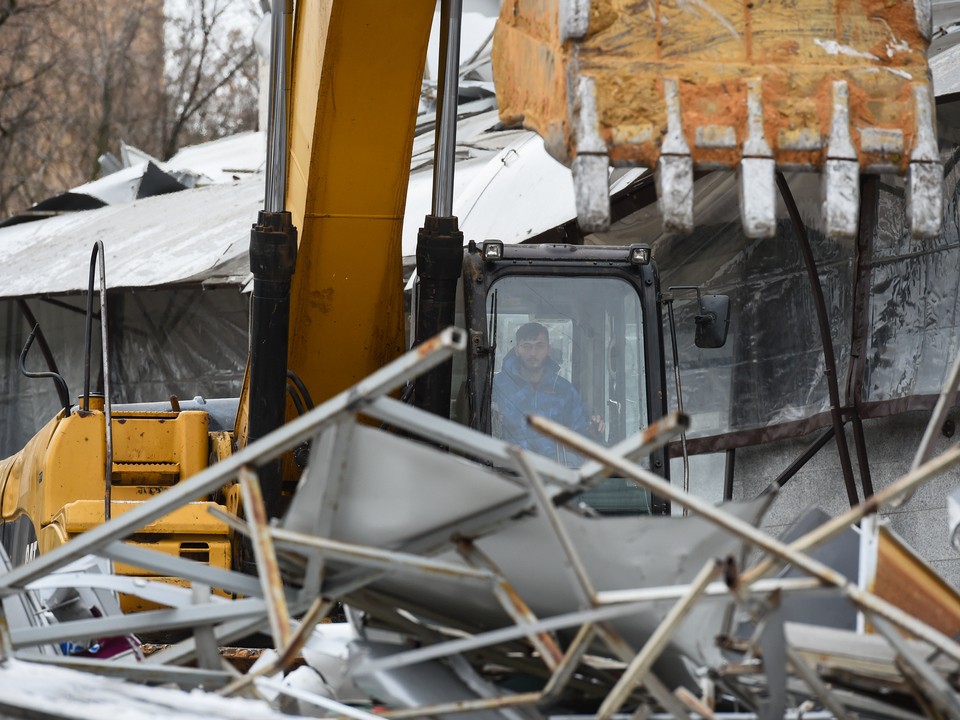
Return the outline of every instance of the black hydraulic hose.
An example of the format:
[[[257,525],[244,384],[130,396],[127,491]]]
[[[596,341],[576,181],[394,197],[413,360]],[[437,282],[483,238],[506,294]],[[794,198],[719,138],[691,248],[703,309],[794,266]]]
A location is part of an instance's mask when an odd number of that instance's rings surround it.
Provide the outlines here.
[[[93,307],[93,293],[96,264],[91,260],[89,276],[85,318],[84,341],[84,372],[82,409],[89,412],[90,377]],[[93,257],[95,260],[98,249],[98,245],[94,245]]]
[[[791,191],[782,173],[777,172],[777,184],[789,214],[805,264],[813,298],[817,317],[823,350],[825,366],[824,373],[827,381],[831,407],[831,414],[840,463],[849,502],[852,507],[859,503],[858,493],[853,475],[851,459],[844,428],[837,376],[835,357],[830,328],[829,319],[815,262],[807,234],[797,206]]]
[[[301,395],[294,384],[288,381],[286,388],[287,394],[294,404],[298,416],[304,415],[307,411]]]
[[[307,410],[311,410],[314,409],[315,405],[307,388],[300,377],[294,372],[294,371],[287,369],[287,375],[288,381],[296,387]]]
[[[94,243],[91,255],[85,320],[85,334],[83,411],[89,411],[90,361],[92,338],[93,298],[95,278],[99,267],[99,281],[101,338],[101,364],[103,375],[103,389],[104,403],[103,408],[105,428],[105,460],[104,477],[105,481],[104,502],[104,522],[111,520],[113,451],[112,434],[112,418],[109,357],[107,332],[108,328],[108,318],[105,272],[105,252],[103,242],[98,240]]]
[[[64,409],[65,416],[69,415],[70,411],[69,392],[64,378],[55,370],[51,371],[32,372],[27,370],[25,364],[26,357],[35,339],[39,334],[39,325],[35,323],[20,354],[18,362],[19,370],[25,377],[33,379],[48,378],[52,379],[56,387],[59,398]]]
[[[31,336],[36,335],[36,340],[47,365],[48,373],[43,373],[40,377],[52,377],[61,403],[65,410],[65,415],[69,415],[70,407],[70,397],[68,387],[65,380],[59,372],[55,359],[39,324],[25,300],[18,298],[16,302],[28,325],[33,328]],[[27,377],[37,377],[37,374],[32,374]],[[21,372],[23,372],[22,359],[21,360]]]

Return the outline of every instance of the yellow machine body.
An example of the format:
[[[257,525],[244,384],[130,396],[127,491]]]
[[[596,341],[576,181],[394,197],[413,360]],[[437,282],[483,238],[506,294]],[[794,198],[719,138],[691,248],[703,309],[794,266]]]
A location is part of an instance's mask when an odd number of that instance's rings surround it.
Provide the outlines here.
[[[297,2],[290,65],[287,206],[299,231],[298,261],[291,294],[289,367],[298,374],[318,402],[353,384],[402,352],[404,346],[401,235],[414,131],[430,29],[436,6],[434,0],[388,3],[371,0],[304,0]],[[17,565],[104,521],[106,444],[103,412],[85,414],[59,415],[40,431],[19,454],[0,462],[4,540]],[[228,433],[208,433],[205,412],[113,413],[112,516],[116,516],[207,466],[208,458],[221,459],[231,452],[234,438]],[[192,503],[151,524],[129,542],[220,567],[231,566],[231,538],[228,528],[206,512],[210,498]],[[237,422],[237,441],[244,443],[246,423],[246,381]],[[240,494],[231,486],[221,494],[228,511],[237,512]],[[120,574],[149,576],[146,571],[119,565]],[[140,609],[142,605],[127,597],[124,609]]]
[[[300,376],[318,403],[352,385],[401,353],[404,346],[401,235],[413,137],[428,40],[435,7],[433,0],[387,3],[371,0],[307,1],[297,3],[293,43],[287,205],[299,230],[298,260],[291,295],[289,367]]]
[[[2,505],[4,543],[16,564],[53,549],[104,521],[106,502],[106,449],[105,414],[100,410],[56,416],[17,455],[0,462],[0,501]],[[125,412],[112,414],[112,485],[110,489],[110,514],[116,518],[161,491],[207,467],[208,458],[207,413],[195,411],[161,413]],[[206,509],[214,503],[208,498],[200,498],[149,524],[128,542],[225,569],[231,566],[231,546],[228,527],[213,517]],[[153,572],[118,564],[115,569],[118,574],[156,577]],[[125,610],[142,609],[142,602],[126,596],[121,600]]]

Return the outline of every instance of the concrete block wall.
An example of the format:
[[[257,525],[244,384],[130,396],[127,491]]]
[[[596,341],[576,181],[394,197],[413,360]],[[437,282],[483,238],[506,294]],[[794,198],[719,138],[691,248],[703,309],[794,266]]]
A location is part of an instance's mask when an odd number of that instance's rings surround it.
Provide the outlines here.
[[[944,578],[956,587],[960,587],[960,553],[949,544],[946,500],[949,493],[960,485],[960,466],[923,485],[908,503],[883,513],[891,528],[899,535]],[[831,441],[796,475],[781,489],[763,523],[764,528],[775,534],[783,530],[808,507],[816,506],[835,516],[849,507],[835,442]],[[864,427],[870,470],[875,491],[887,486],[908,471],[930,416],[927,412],[916,412],[883,419],[865,421]],[[798,456],[807,448],[818,434],[806,437],[737,450],[734,477],[734,499],[754,498]],[[938,431],[933,454],[938,453],[960,440],[960,433],[949,439]],[[862,494],[854,449],[852,433],[848,427],[847,437],[853,457],[854,473],[861,499]],[[960,412],[954,411],[950,419],[960,424]]]

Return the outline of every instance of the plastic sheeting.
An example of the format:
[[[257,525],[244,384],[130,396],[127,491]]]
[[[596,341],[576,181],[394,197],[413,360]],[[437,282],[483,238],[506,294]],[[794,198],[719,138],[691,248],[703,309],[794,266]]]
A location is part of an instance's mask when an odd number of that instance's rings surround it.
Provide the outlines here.
[[[660,216],[649,207],[617,223],[609,234],[588,237],[590,242],[650,242],[661,275],[661,291],[673,296],[685,411],[694,417],[690,437],[714,436],[790,422],[814,416],[829,409],[829,397],[823,373],[823,357],[810,287],[803,260],[783,203],[779,203],[777,236],[769,240],[749,240],[742,234],[737,198],[737,181],[734,173],[716,172],[699,179],[695,187],[697,230],[692,236],[666,237],[660,233]],[[819,230],[819,176],[799,173],[787,179],[806,223],[830,312],[839,374],[843,378],[850,340],[850,315],[854,244],[829,241]],[[727,344],[719,349],[698,349],[694,343],[694,316],[698,311],[695,291],[669,289],[676,286],[698,286],[706,294],[728,294],[731,299],[731,324]],[[669,405],[677,408],[673,377],[673,360],[666,337]],[[664,309],[665,333],[669,333],[668,312]]]
[[[120,291],[108,294],[108,306],[111,378],[111,397],[114,403],[161,401],[175,395],[182,399],[238,396],[247,359],[248,298],[235,288],[204,289],[189,287],[175,289]],[[58,412],[59,403],[52,380],[24,378],[18,371],[17,360],[30,330],[15,301],[0,301],[0,369],[0,458],[16,453],[32,435]],[[37,299],[27,301],[47,339],[60,372],[64,376],[74,403],[83,390],[84,300],[81,296],[58,297],[55,303]],[[94,323],[91,389],[101,388],[99,321]],[[25,363],[30,371],[47,370],[36,342]]]
[[[738,213],[737,178],[733,173],[717,172],[700,177],[695,184],[696,232],[684,237],[663,236],[656,206],[647,206],[616,223],[608,233],[589,236],[585,241],[600,244],[651,243],[661,276],[663,293],[674,296],[684,410],[692,416],[691,451],[708,452],[802,434],[830,424],[830,403],[823,350],[809,278],[785,204],[779,199],[777,235],[771,240],[749,240],[743,236]],[[798,173],[786,176],[808,233],[829,318],[841,404],[859,407],[863,418],[933,406],[960,340],[960,216],[957,193],[959,146],[941,137],[946,172],[944,230],[938,239],[913,241],[906,222],[903,179],[891,176],[879,178],[876,228],[861,252],[856,241],[828,239],[821,231],[819,176]],[[723,293],[731,296],[731,327],[726,347],[704,351],[694,346],[696,294],[688,290],[670,292],[670,286],[695,285],[705,293]],[[677,407],[669,337],[665,338],[670,407]],[[861,219],[869,223],[869,206]]]
[[[863,381],[863,401],[867,403],[893,402],[895,408],[910,409],[906,398],[920,398],[941,392],[948,368],[958,349],[960,322],[960,221],[957,187],[960,171],[957,166],[960,147],[953,146],[948,160],[943,233],[936,239],[920,243],[910,238],[904,214],[904,184],[901,178],[884,178],[880,186],[878,229],[871,252],[863,261],[869,275],[869,329]]]

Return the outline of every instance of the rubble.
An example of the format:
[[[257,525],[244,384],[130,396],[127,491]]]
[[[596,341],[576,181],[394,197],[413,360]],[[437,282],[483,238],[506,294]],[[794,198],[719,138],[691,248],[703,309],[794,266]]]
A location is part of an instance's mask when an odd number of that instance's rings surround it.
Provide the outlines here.
[[[955,589],[943,582],[875,519],[877,511],[907,497],[926,481],[960,462],[960,445],[920,463],[900,480],[837,518],[812,519],[790,539],[777,539],[757,527],[773,495],[714,506],[664,481],[634,461],[682,433],[687,421],[677,414],[610,449],[538,417],[530,423],[592,459],[575,471],[391,399],[390,393],[463,348],[464,333],[451,329],[262,440],[67,544],[0,575],[4,614],[0,706],[13,714],[35,711],[58,717],[88,717],[89,707],[62,700],[95,689],[98,717],[115,702],[168,716],[275,717],[261,703],[233,711],[219,696],[267,697],[286,712],[362,720],[479,714],[485,718],[648,717],[955,717],[960,715],[960,603]],[[241,484],[248,517],[222,516],[235,532],[248,537],[260,572],[257,578],[122,544],[144,525],[183,504],[236,480]],[[577,495],[611,472],[630,479],[689,511],[686,517],[598,517],[576,502]],[[261,513],[255,468],[309,442],[310,459],[285,518],[272,526]],[[166,607],[125,616],[103,603],[96,612],[57,612],[50,598],[61,597],[82,610],[90,597],[51,594],[58,588],[81,588],[107,595],[118,591],[161,603]],[[188,636],[145,657],[138,651],[95,660],[104,638],[177,631]],[[268,633],[274,647],[242,674],[222,658],[219,650],[256,632]],[[93,559],[128,563],[191,582],[191,588],[97,572]],[[27,676],[60,688],[47,705],[28,701]],[[338,602],[347,604],[350,623],[319,623]],[[933,601],[925,606],[891,592],[912,586]],[[843,554],[860,575],[852,578],[835,568]],[[763,559],[745,565],[746,550],[758,548]],[[815,608],[822,622],[812,622],[796,608]],[[136,688],[157,684],[185,690]],[[126,679],[91,678],[76,671]]]

